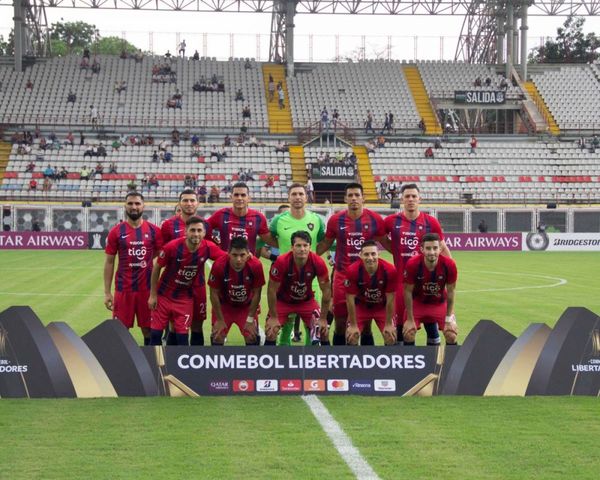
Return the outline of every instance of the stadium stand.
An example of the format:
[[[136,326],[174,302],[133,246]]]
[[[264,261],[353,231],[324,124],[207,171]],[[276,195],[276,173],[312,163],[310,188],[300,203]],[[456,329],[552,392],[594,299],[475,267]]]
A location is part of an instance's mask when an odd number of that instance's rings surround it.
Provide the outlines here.
[[[582,65],[547,69],[542,73],[532,73],[531,77],[539,92],[555,119],[561,130],[594,130],[600,128],[600,79],[598,66]]]
[[[305,65],[298,68],[296,76],[288,80],[294,125],[302,128],[319,120],[321,111],[327,108],[330,118],[334,109],[338,109],[341,123],[355,129],[363,129],[368,110],[373,113],[374,119],[373,126],[378,132],[383,128],[385,113],[393,112],[395,129],[416,129],[419,121],[419,116],[404,75],[401,62],[395,61],[390,62],[378,60],[353,63],[319,64]]]
[[[90,125],[91,105],[97,108],[101,126],[110,127],[128,127],[193,126],[197,128],[216,127],[238,131],[243,120],[251,130],[268,128],[268,120],[260,65],[252,61],[252,68],[246,69],[242,60],[222,62],[211,59],[192,60],[188,59],[150,56],[137,63],[132,59],[121,59],[116,56],[97,56],[101,71],[96,74],[80,67],[81,57],[71,56],[63,58],[54,58],[36,64],[20,74],[7,67],[0,68],[0,83],[11,89],[12,95],[5,95],[0,100],[0,117],[3,123],[25,123],[41,125]],[[181,108],[167,108],[167,101],[178,91],[182,94]],[[250,106],[251,118],[242,118],[243,105]],[[204,91],[195,91],[191,88],[197,82],[210,88]],[[158,73],[158,66],[169,67],[174,75]],[[120,93],[116,89],[118,82],[126,82],[127,88]],[[76,102],[66,102],[69,90],[76,95]],[[236,102],[236,93],[240,88],[245,100]],[[215,92],[210,90],[213,74],[217,81]],[[32,89],[24,88],[30,79],[33,85]]]
[[[600,180],[600,164],[598,160],[598,153],[590,154],[588,150],[581,150],[574,143],[508,142],[484,141],[478,146],[475,154],[471,154],[467,143],[454,144],[444,143],[442,149],[434,149],[434,158],[425,158],[424,152],[430,143],[390,143],[369,155],[378,190],[382,181],[401,183],[418,183],[428,201],[448,203],[536,203],[557,202],[588,203],[597,199],[597,185]]]
[[[16,144],[12,150],[4,181],[0,187],[1,192],[17,199],[54,200],[80,200],[94,197],[101,201],[122,199],[132,181],[148,198],[158,200],[170,200],[176,197],[183,188],[186,175],[194,176],[196,186],[205,185],[208,190],[214,185],[222,190],[239,179],[240,168],[246,173],[250,169],[254,172],[253,179],[247,181],[254,199],[267,202],[282,201],[287,195],[287,186],[291,181],[291,168],[288,152],[275,152],[275,146],[270,144],[255,146],[233,146],[226,148],[227,155],[220,161],[210,153],[214,144],[208,141],[200,146],[200,151],[192,156],[192,147],[190,141],[182,141],[179,146],[171,145],[169,149],[173,155],[173,161],[168,163],[150,161],[157,146],[127,146],[111,152],[109,147],[106,157],[83,157],[86,146],[67,146],[59,150],[40,151],[36,143],[30,154],[18,154]],[[53,179],[49,190],[42,190],[43,172],[47,165],[60,169],[64,166],[69,173],[65,179]],[[100,160],[106,173],[94,176],[89,180],[81,179],[80,171],[84,166],[92,169]],[[155,173],[159,184],[155,188],[143,184],[144,176]],[[29,186],[32,178],[39,183],[39,187],[32,191]],[[273,175],[273,187],[265,188],[267,178]],[[111,163],[115,164],[118,173],[107,173]],[[28,172],[27,167],[32,161],[36,166],[32,172]]]

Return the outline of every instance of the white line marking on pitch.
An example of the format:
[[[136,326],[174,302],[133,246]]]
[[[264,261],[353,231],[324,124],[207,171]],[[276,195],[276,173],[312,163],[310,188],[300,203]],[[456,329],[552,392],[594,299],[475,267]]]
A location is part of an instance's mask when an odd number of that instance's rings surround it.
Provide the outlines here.
[[[354,474],[359,479],[366,479],[379,480],[380,478],[360,453],[338,423],[319,399],[314,395],[305,395],[301,397],[311,410],[311,411],[327,435],[342,458]]]
[[[102,297],[105,295],[95,294],[81,294],[59,293],[51,293],[29,292],[0,292],[0,295],[23,296],[46,296],[69,297]]]
[[[552,288],[564,285],[568,283],[567,280],[559,277],[555,277],[535,274],[508,272],[493,272],[487,271],[483,274],[492,274],[514,276],[521,276],[537,278],[556,281],[555,283],[546,285],[533,285],[517,287],[496,288],[469,290],[458,290],[457,293],[470,293],[489,292],[512,291],[531,289]]]

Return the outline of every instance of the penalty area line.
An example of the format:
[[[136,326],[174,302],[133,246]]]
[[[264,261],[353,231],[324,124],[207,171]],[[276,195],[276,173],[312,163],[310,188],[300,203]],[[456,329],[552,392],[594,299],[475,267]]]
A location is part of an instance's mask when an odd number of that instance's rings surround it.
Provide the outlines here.
[[[380,478],[360,453],[358,449],[353,445],[351,440],[321,401],[314,395],[303,395],[302,398],[309,408],[333,444],[339,454],[354,474],[356,478],[361,479],[381,480]]]

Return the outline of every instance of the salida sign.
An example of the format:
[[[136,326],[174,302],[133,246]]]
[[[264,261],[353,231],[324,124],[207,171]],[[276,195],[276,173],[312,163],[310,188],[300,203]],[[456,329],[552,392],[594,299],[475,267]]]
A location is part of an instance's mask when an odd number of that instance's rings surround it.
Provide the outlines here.
[[[455,91],[454,96],[455,103],[468,104],[504,104],[506,100],[506,96],[504,91],[492,91],[475,90],[471,91]]]
[[[312,177],[315,178],[340,179],[346,180],[350,180],[354,179],[356,172],[355,166],[349,165],[345,165],[335,164],[327,163],[329,164],[324,164],[313,166],[312,171]]]

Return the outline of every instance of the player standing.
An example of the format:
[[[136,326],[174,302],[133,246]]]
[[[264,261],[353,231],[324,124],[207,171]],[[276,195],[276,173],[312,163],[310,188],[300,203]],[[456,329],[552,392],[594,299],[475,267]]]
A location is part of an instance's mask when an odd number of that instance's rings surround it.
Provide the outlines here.
[[[210,299],[212,307],[212,330],[211,345],[222,345],[232,325],[236,324],[244,337],[246,345],[259,345],[257,312],[261,297],[261,291],[265,281],[262,263],[259,259],[251,255],[248,246],[248,241],[242,237],[233,237],[230,243],[228,254],[215,261],[211,270],[208,283],[210,290]]]
[[[231,194],[232,206],[220,209],[211,215],[208,220],[208,224],[211,229],[211,233],[224,253],[228,251],[231,240],[235,237],[242,237],[247,239],[249,250],[254,253],[256,249],[257,236],[267,243],[277,247],[277,243],[273,239],[268,227],[268,223],[265,217],[261,212],[249,208],[250,197],[249,188],[244,182],[239,182],[233,185]]]
[[[106,254],[104,266],[104,306],[113,312],[113,318],[120,320],[128,329],[132,328],[135,317],[144,337],[144,344],[148,346],[150,339],[150,321],[151,315],[147,305],[150,288],[150,284],[153,258],[158,254],[162,245],[161,233],[157,226],[144,220],[142,216],[144,209],[144,198],[142,194],[133,191],[126,194],[125,205],[126,219],[111,229],[107,237]],[[111,292],[112,281],[115,267],[115,258],[117,254],[119,259],[116,274],[114,275],[115,289],[114,298]]]
[[[419,210],[421,197],[418,186],[413,183],[403,185],[400,190],[402,205],[402,211],[388,216],[384,219],[386,233],[390,235],[382,243],[386,249],[392,253],[398,277],[396,297],[397,337],[400,342],[402,338],[402,326],[404,315],[403,274],[406,263],[411,257],[419,253],[419,247],[422,237],[427,233],[435,233],[439,234],[441,254],[451,258],[450,251],[445,243],[441,226],[436,218]]]
[[[160,345],[163,332],[169,322],[173,322],[177,345],[188,345],[188,332],[193,314],[194,300],[194,291],[197,284],[204,285],[204,266],[207,259],[215,260],[225,255],[213,242],[204,239],[205,231],[204,219],[194,216],[186,220],[186,236],[172,241],[165,245],[156,260],[152,271],[151,288],[148,304],[152,311],[151,326],[151,345]]]
[[[331,216],[328,221],[324,239],[319,242],[316,252],[319,256],[325,253],[336,240],[336,249],[334,265],[333,288],[333,312],[335,320],[335,327],[333,337],[333,345],[346,345],[346,327],[348,319],[348,314],[344,283],[346,278],[346,271],[351,264],[358,260],[363,242],[373,239],[380,241],[385,241],[385,228],[382,216],[364,207],[363,186],[358,183],[351,183],[345,186],[344,199],[348,208]],[[361,345],[375,345],[369,324],[361,338]]]
[[[441,244],[439,235],[435,233],[428,233],[423,236],[420,248],[421,253],[407,261],[404,276],[404,299],[406,310],[403,332],[405,345],[414,345],[417,330],[422,323],[427,333],[427,345],[440,345],[439,329],[443,331],[447,345],[456,345],[457,333],[457,327],[454,314],[455,290],[457,279],[457,269],[454,260],[441,254]]]
[[[177,206],[179,213],[169,218],[162,223],[161,229],[164,245],[174,239],[186,237],[186,221],[197,214],[198,203],[197,193],[193,189],[187,188],[180,193]],[[206,289],[204,284],[196,283],[194,290],[194,305],[191,326],[190,345],[204,345],[203,323],[206,319],[207,310]],[[168,328],[167,345],[177,345],[176,341],[175,334],[172,328]]]
[[[396,269],[391,263],[379,258],[379,252],[377,244],[374,240],[366,240],[362,245],[360,251],[360,259],[352,264],[347,270],[345,281],[348,318],[348,323],[346,331],[346,344],[351,345],[357,345],[359,337],[366,326],[374,319],[382,334],[386,345],[394,345],[396,341],[396,327],[394,321],[394,299],[396,288]]]
[[[288,202],[290,206],[289,211],[283,213],[273,218],[269,227],[272,236],[277,240],[280,253],[282,254],[290,252],[292,246],[291,237],[294,232],[303,231],[307,232],[311,238],[311,248],[316,253],[317,243],[322,240],[325,230],[325,222],[321,216],[311,211],[306,209],[307,195],[305,186],[299,183],[293,183],[288,190]],[[293,328],[293,320],[282,326],[278,344],[283,345],[291,345],[291,336]],[[310,345],[311,341],[308,330],[306,334],[305,344]],[[317,291],[317,302],[321,291]]]
[[[271,268],[268,289],[268,296],[269,314],[265,325],[266,337],[265,345],[275,345],[280,328],[287,323],[290,315],[299,314],[307,330],[312,332],[312,340],[320,341],[323,346],[329,344],[328,335],[328,328],[326,315],[328,306],[331,299],[331,288],[328,270],[324,260],[311,250],[311,238],[308,232],[298,231],[291,234],[292,251],[282,255],[275,261]],[[321,306],[316,302],[312,284],[316,277],[322,294]]]

